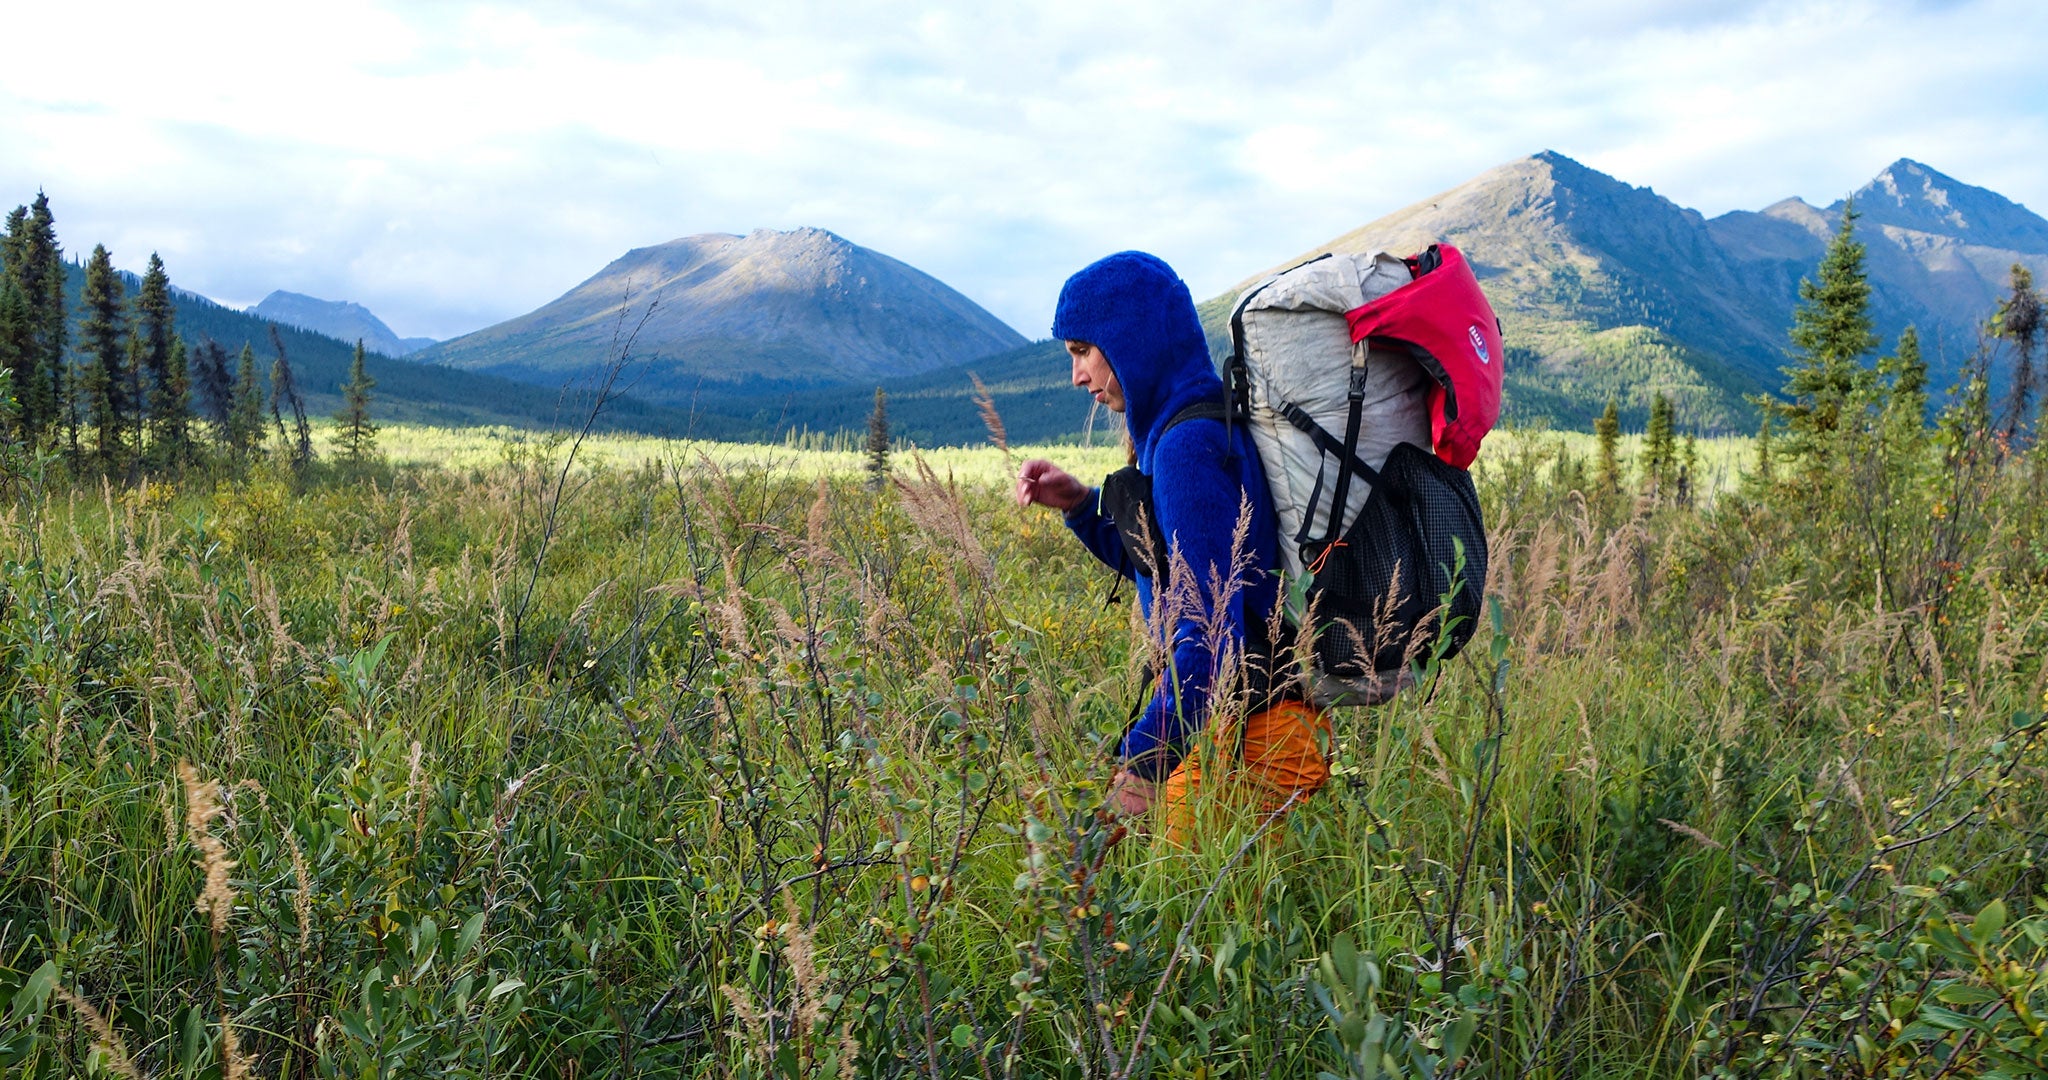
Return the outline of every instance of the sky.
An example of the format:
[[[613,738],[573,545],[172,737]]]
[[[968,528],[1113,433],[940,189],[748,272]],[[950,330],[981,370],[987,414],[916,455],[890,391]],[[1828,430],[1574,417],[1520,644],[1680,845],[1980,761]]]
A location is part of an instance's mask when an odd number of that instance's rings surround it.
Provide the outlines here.
[[[40,3],[11,13],[0,79],[0,201],[10,206],[48,192],[62,243],[76,257],[104,242],[120,267],[139,271],[156,250],[178,285],[240,307],[277,288],[366,305],[403,336],[452,337],[526,312],[565,292],[629,249],[697,233],[821,227],[937,276],[1033,339],[1045,336],[1061,281],[1094,257],[1133,247],[1174,264],[1199,299],[1324,241],[1509,161],[1549,148],[1710,216],[1797,196],[1826,205],[1904,156],[2048,213],[2048,5],[2034,0],[1705,0],[1120,2],[957,3],[611,0],[577,3],[103,3]]]

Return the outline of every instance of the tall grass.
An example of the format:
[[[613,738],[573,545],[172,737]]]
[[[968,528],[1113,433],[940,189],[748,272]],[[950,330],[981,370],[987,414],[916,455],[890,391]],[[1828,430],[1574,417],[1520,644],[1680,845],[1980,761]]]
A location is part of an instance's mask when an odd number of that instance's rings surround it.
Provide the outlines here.
[[[1686,496],[1587,491],[1582,443],[1533,433],[1490,445],[1480,484],[1494,538],[1489,626],[1392,704],[1336,717],[1331,786],[1281,818],[1218,800],[1201,843],[1178,847],[1104,807],[1114,745],[1138,689],[1147,629],[1051,515],[1017,512],[996,468],[899,455],[896,483],[869,491],[857,457],[655,446],[566,474],[552,445],[304,488],[271,469],[209,488],[13,485],[0,612],[6,719],[0,735],[0,1071],[27,1076],[1215,1076],[1962,1075],[2041,1062],[2043,667],[2048,589],[2028,458],[1943,473],[1930,453],[1883,529],[1862,528],[1844,489],[1742,480],[1733,443]],[[1875,569],[1938,558],[1952,564],[1889,587]]]

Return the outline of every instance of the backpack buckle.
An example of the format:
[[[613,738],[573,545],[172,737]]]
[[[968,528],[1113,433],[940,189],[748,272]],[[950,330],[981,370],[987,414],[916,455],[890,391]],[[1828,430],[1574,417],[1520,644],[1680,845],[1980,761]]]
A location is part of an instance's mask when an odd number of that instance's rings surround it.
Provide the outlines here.
[[[1349,401],[1356,402],[1362,401],[1364,394],[1367,379],[1368,369],[1361,365],[1354,365],[1349,369],[1348,392]]]

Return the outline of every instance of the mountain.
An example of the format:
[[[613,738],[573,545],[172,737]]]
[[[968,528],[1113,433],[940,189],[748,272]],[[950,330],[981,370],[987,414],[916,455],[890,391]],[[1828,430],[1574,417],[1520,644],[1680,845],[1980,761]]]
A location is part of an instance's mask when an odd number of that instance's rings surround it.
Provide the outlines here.
[[[1751,397],[1781,388],[1800,281],[1813,274],[1848,205],[1856,206],[1877,328],[1888,345],[1908,323],[1919,327],[1937,381],[1950,377],[1975,346],[1977,329],[2006,292],[2010,266],[2020,262],[2048,281],[2048,223],[2022,206],[1907,159],[1895,163],[1848,197],[1824,208],[1789,198],[1757,212],[1737,211],[1710,220],[1645,188],[1635,187],[1551,151],[1498,167],[1274,265],[1275,270],[1328,251],[1410,253],[1440,239],[1460,246],[1471,259],[1507,331],[1505,414],[1512,420],[1587,429],[1612,395],[1631,426],[1643,423],[1656,393],[1673,398],[1683,426],[1704,431],[1753,430]],[[948,368],[881,381],[889,393],[892,425],[926,442],[982,439],[971,377],[987,383],[1012,438],[1021,441],[1076,434],[1088,417],[1087,400],[1067,386],[1068,364],[1057,342],[1044,342]],[[706,389],[692,399],[696,410],[735,429],[857,431],[871,405],[871,383],[856,387],[784,388],[762,397],[740,388]],[[1227,317],[1238,296],[1270,269],[1198,305],[1216,358],[1228,351]]]
[[[1848,197],[1822,209],[1795,198],[1783,200],[1757,213],[1737,211],[1712,219],[1708,227],[1722,247],[1741,260],[1757,282],[1786,302],[1787,319],[1800,277],[1811,274],[1847,209],[1855,207],[1857,236],[1868,249],[1866,266],[1873,288],[1872,311],[1880,329],[1888,339],[1909,323],[1942,344],[1937,374],[1947,374],[1974,346],[1977,329],[2009,290],[2010,267],[2027,265],[2038,278],[2048,267],[2048,221],[1993,192],[1965,184],[1911,159],[1900,159]]]
[[[373,354],[366,356],[365,369],[378,383],[372,392],[372,413],[375,418],[452,426],[500,424],[528,427],[580,424],[587,412],[588,398],[575,391],[537,395],[531,386],[484,374],[451,370]],[[275,355],[269,334],[275,326],[311,414],[321,416],[336,410],[352,358],[353,343],[230,308],[195,293],[173,286],[174,326],[192,353],[208,338],[227,349],[231,366],[245,343],[253,348],[264,378]],[[692,422],[687,415],[629,398],[614,401],[606,407],[606,427],[657,434],[681,434]],[[77,324],[82,315],[83,265],[67,261],[66,310],[73,323],[71,338],[74,351],[83,338]],[[711,437],[746,438],[758,436],[758,429],[723,426],[708,420],[702,430]],[[131,302],[141,286],[138,276],[122,272],[124,295]]]
[[[401,338],[367,308],[353,302],[331,301],[277,289],[250,310],[250,314],[283,324],[297,327],[350,343],[360,340],[367,351],[396,359],[436,343],[435,339],[423,337]]]
[[[544,385],[593,376],[626,347],[636,360],[631,392],[653,401],[683,405],[707,392],[778,394],[830,384],[853,385],[870,394],[877,380],[915,375],[1023,346],[1026,339],[965,297],[919,270],[821,229],[757,230],[747,235],[702,234],[630,251],[566,294],[531,313],[424,350],[417,360]]]
[[[1872,314],[1887,343],[1909,323],[1919,327],[1938,376],[1952,374],[2005,289],[2010,266],[2017,262],[2048,272],[2048,222],[1993,192],[1961,183],[1903,158],[1846,199],[1823,210],[1790,198],[1758,212],[1737,211],[1710,220],[1647,189],[1634,187],[1555,152],[1545,152],[1489,170],[1464,184],[1395,212],[1274,267],[1330,251],[1411,253],[1437,239],[1457,245],[1469,256],[1505,327],[1507,351],[1505,414],[1512,419],[1587,427],[1611,394],[1620,400],[1625,416],[1639,424],[1658,391],[1674,399],[1683,425],[1710,430],[1747,429],[1754,415],[1745,397],[1781,388],[1790,328],[1801,279],[1812,275],[1848,204],[1855,205],[1873,291]],[[1234,299],[1261,274],[1201,306],[1216,345]]]

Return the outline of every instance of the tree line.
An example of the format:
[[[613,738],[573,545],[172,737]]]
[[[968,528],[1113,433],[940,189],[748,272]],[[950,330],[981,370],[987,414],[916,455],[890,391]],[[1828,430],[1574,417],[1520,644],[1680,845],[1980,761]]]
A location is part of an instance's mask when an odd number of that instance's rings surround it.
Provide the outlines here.
[[[153,252],[132,298],[105,245],[96,245],[84,266],[78,311],[67,311],[67,268],[47,195],[40,191],[33,202],[10,211],[0,243],[0,440],[17,453],[55,455],[79,475],[94,474],[126,481],[179,473],[216,462],[239,468],[273,449],[301,474],[316,461],[311,424],[281,336],[272,324],[267,376],[251,342],[231,362],[227,348],[209,336],[192,343],[178,333],[168,274],[160,256]],[[370,414],[372,379],[366,372],[363,343],[357,342],[336,423],[335,448],[342,464],[360,465],[375,459],[377,426]]]

